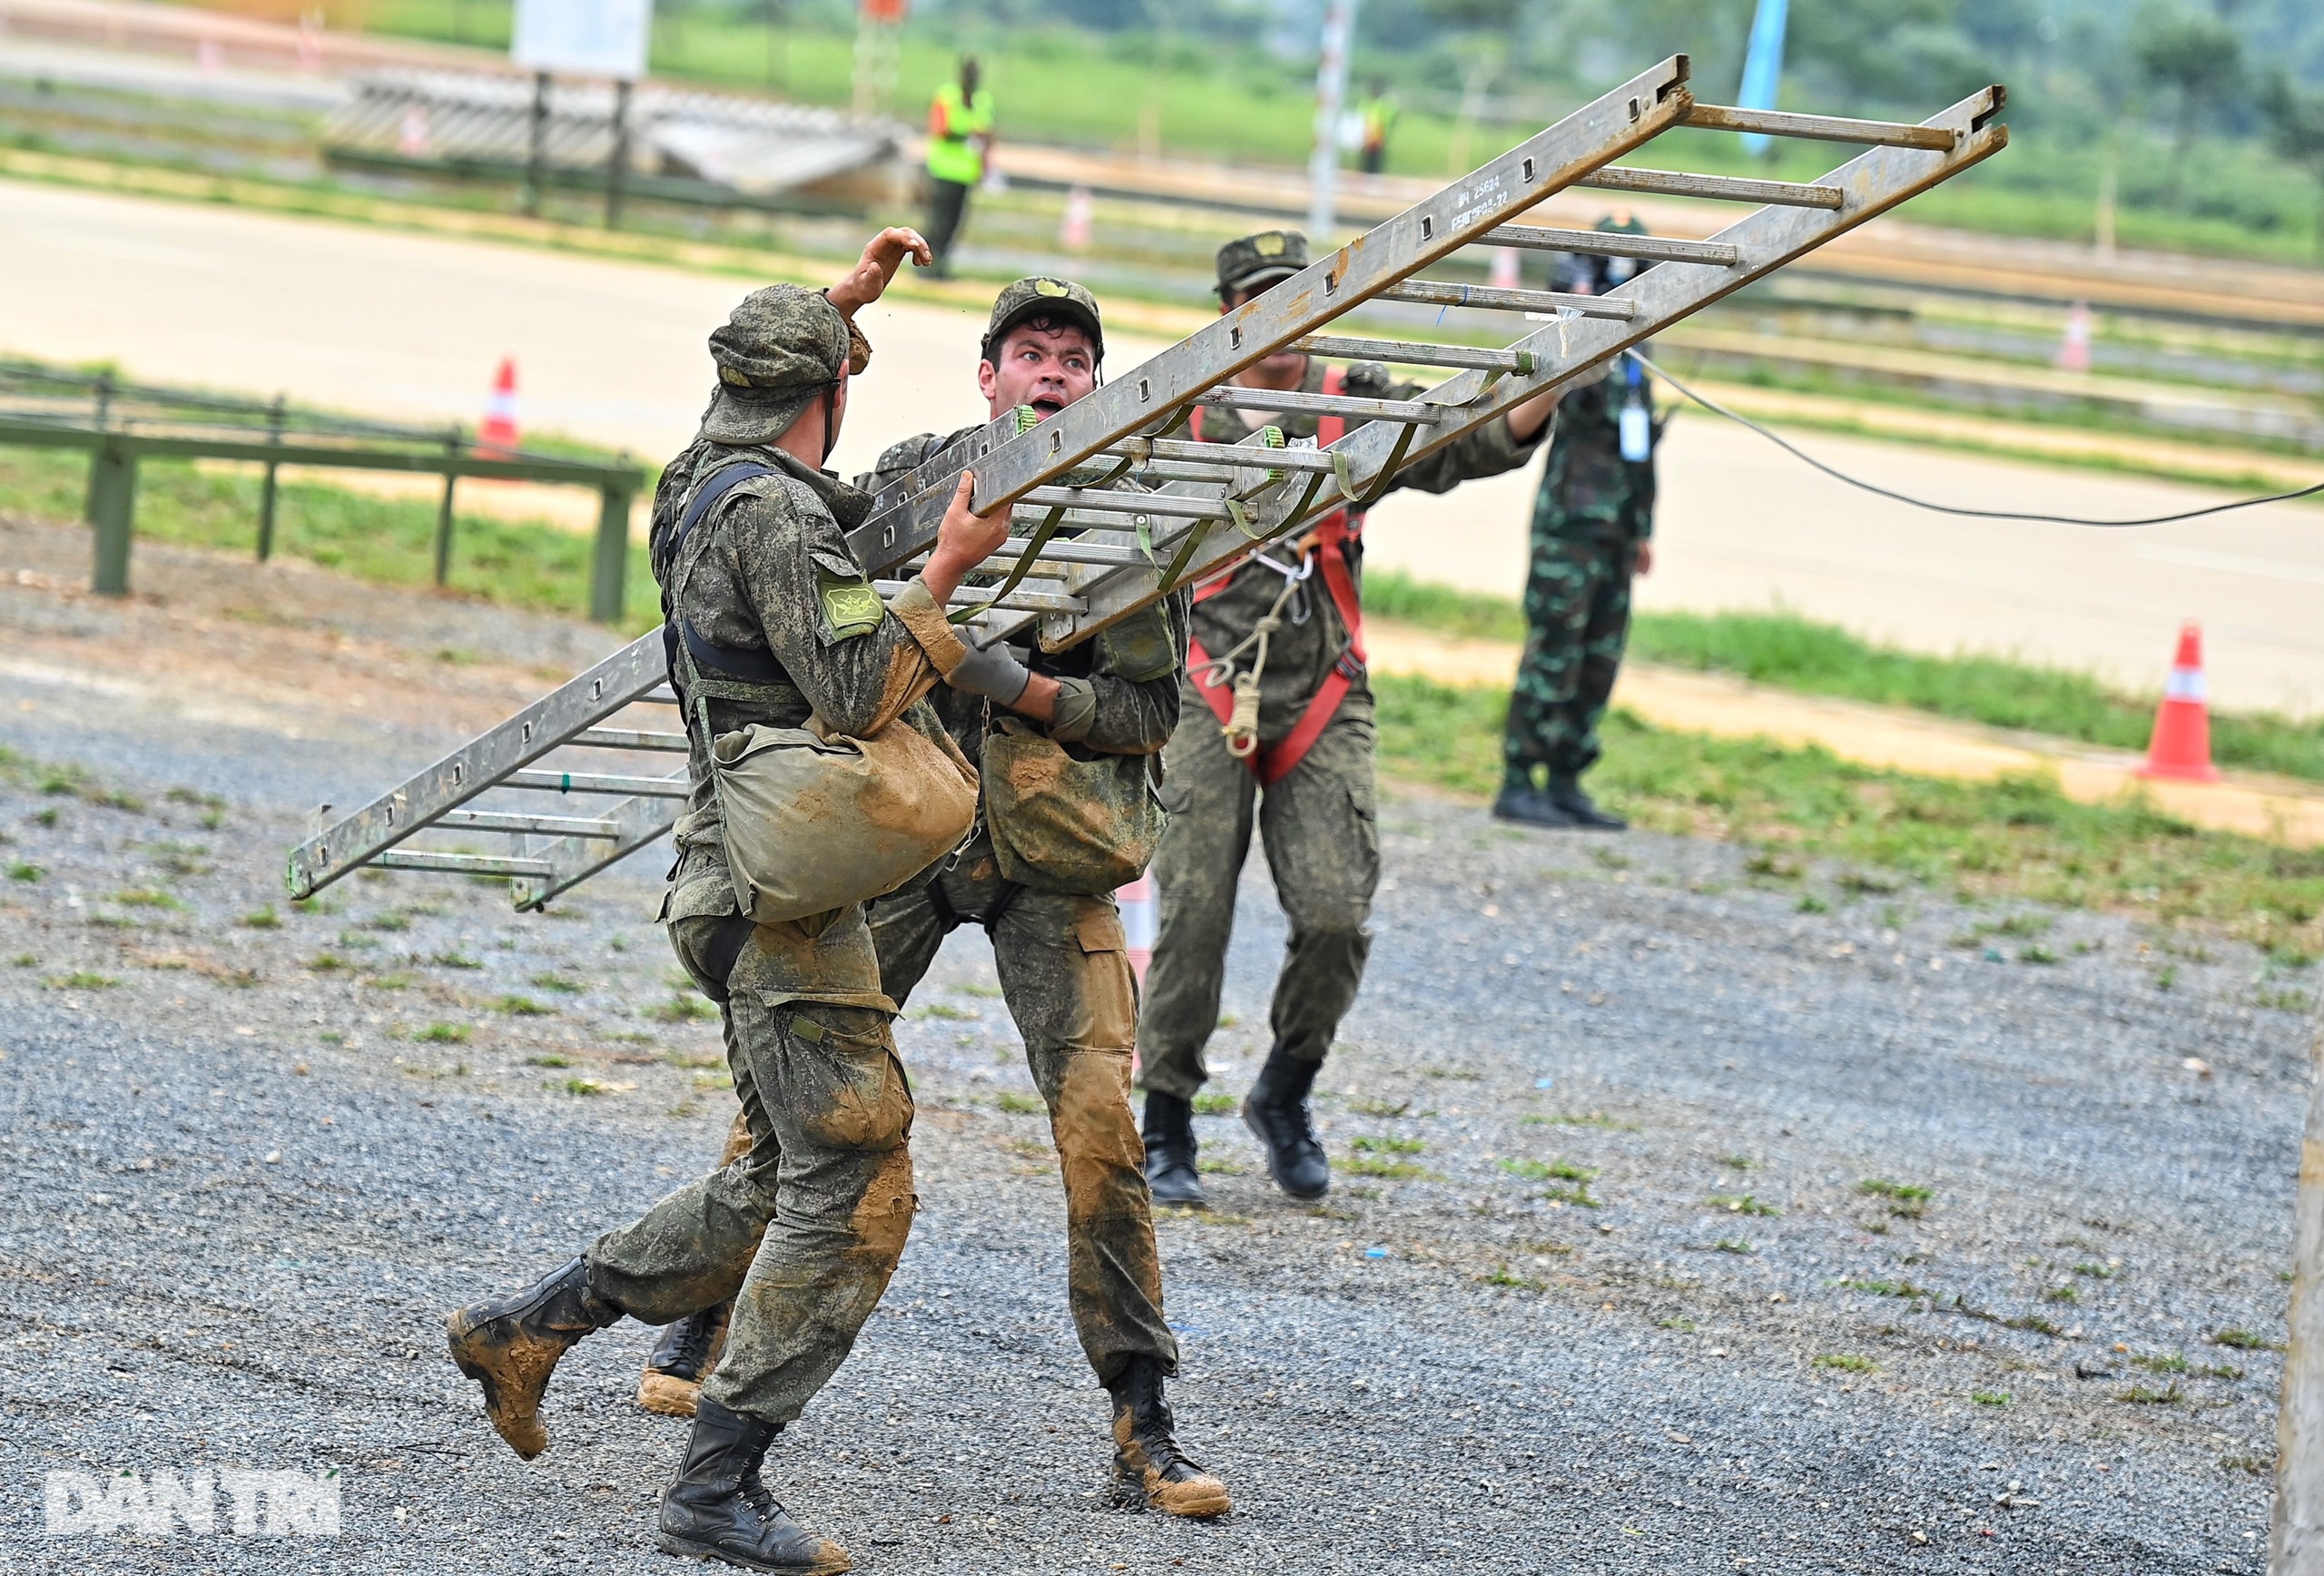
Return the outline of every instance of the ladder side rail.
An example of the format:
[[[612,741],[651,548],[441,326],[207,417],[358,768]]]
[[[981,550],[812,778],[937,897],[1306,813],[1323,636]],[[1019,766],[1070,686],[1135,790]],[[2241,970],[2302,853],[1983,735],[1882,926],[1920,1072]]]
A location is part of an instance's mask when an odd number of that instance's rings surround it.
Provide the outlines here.
[[[306,898],[433,823],[443,813],[464,804],[665,683],[665,662],[659,630],[645,635],[497,725],[468,742],[411,778],[297,845],[287,857],[286,883],[293,899]]]
[[[1695,102],[1686,89],[1687,58],[1672,56],[1317,261],[1024,433],[993,443],[1014,421],[1004,417],[931,459],[881,497],[874,514],[849,536],[858,563],[874,576],[928,548],[949,498],[948,481],[969,464],[977,468],[975,507],[987,513],[1124,438],[1175,419],[1179,410],[1289,341],[1311,333],[1595,170],[1684,121]]]
[[[1584,317],[1547,325],[1511,348],[1533,352],[1541,369],[1531,376],[1464,370],[1423,396],[1458,413],[1433,426],[1416,428],[1398,463],[1412,464],[1534,395],[1568,383],[1702,308],[1997,153],[2007,143],[2007,128],[1993,120],[2004,101],[2001,88],[1983,89],[1924,123],[1947,133],[1945,153],[1880,143],[1823,179],[1848,192],[1848,202],[1838,211],[1771,205],[1741,218],[1715,239],[1737,249],[1738,263],[1722,270],[1667,263],[1642,271],[1615,299],[1631,300],[1639,310],[1631,320]],[[1088,614],[1044,619],[1039,640],[1045,649],[1058,650],[1087,638],[1164,595],[1152,570],[1095,572],[1078,588],[1089,603]],[[1360,491],[1376,483],[1407,428],[1384,419],[1355,428],[1329,450],[1343,456]],[[1287,481],[1275,486],[1251,512],[1268,537],[1285,536],[1304,522],[1289,515],[1305,485]],[[1213,533],[1184,572],[1188,582],[1228,566],[1253,545],[1232,533]],[[1328,489],[1309,506],[1310,516],[1337,506]]]

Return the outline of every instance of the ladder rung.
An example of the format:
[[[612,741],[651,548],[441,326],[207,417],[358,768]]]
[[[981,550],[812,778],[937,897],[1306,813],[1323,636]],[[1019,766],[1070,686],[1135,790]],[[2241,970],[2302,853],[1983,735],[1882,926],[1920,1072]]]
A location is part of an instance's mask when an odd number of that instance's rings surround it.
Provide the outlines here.
[[[1949,152],[1956,146],[1959,133],[1950,128],[1916,125],[1697,103],[1689,110],[1683,123],[1694,127],[1862,144],[1891,146]]]
[[[1607,166],[1573,182],[1579,187],[1811,208],[1837,211],[1844,205],[1845,194],[1841,187],[1732,177],[1712,176],[1626,166]]]
[[[431,824],[444,828],[552,836],[615,837],[619,830],[612,822],[598,819],[492,812],[454,811],[446,813]]]
[[[391,849],[376,856],[369,862],[383,868],[458,873],[539,878],[551,874],[551,868],[545,861],[498,856]]]
[[[1413,281],[1384,291],[1375,298],[1425,304],[1510,310],[1549,312],[1570,310],[1584,316],[1622,320],[1634,320],[1638,310],[1636,302],[1626,298],[1585,296],[1560,292],[1472,286],[1453,282]]]
[[[1486,231],[1480,239],[1481,243],[1584,254],[1733,267],[1739,260],[1738,249],[1731,245],[1643,235],[1505,224]]]
[[[1127,457],[1142,463],[1149,458],[1207,468],[1218,475],[1236,470],[1264,468],[1331,473],[1334,467],[1330,457],[1312,448],[1262,448],[1250,445],[1232,445],[1157,438],[1126,440],[1118,450],[1101,457],[1115,463]]]
[[[1145,555],[1134,547],[1122,547],[1054,539],[1041,548],[1036,564],[1073,564],[1114,566],[1134,566],[1149,563]],[[1013,566],[1024,544],[1019,540],[984,561],[986,566]]]
[[[688,777],[683,774],[664,779],[635,775],[561,772],[551,770],[519,770],[502,780],[502,786],[566,793],[612,793],[652,797],[687,798],[692,793]]]
[[[1334,336],[1313,336],[1295,342],[1293,348],[1309,353],[1404,365],[1498,370],[1530,375],[1535,369],[1535,360],[1531,352]]]
[[[1147,515],[1167,518],[1230,518],[1229,513],[1219,500],[1187,497],[1182,496],[1116,492],[1108,490],[1073,488],[1042,487],[1030,489],[1019,499],[1019,513],[1029,513],[1034,519],[1041,518],[1049,508],[1061,507],[1128,515]]]
[[[667,752],[684,754],[690,748],[685,734],[594,727],[585,730],[567,742],[571,744],[617,749]]]
[[[1256,466],[1226,465],[1205,462],[1187,462],[1154,459],[1138,462],[1134,472],[1140,479],[1181,480],[1216,482],[1230,478],[1239,470],[1258,469]],[[1279,478],[1287,468],[1277,466],[1265,467],[1266,473]]]
[[[1432,425],[1444,419],[1445,408],[1417,402],[1226,386],[1220,386],[1196,397],[1194,403],[1218,408],[1257,409],[1279,413],[1305,413]]]
[[[1003,610],[1044,613],[1081,613],[1088,610],[1086,597],[1028,591],[1019,586],[997,604]],[[993,586],[961,586],[949,598],[948,606],[981,606],[990,601]],[[882,596],[899,594],[907,586],[908,582],[881,580],[872,583]]]

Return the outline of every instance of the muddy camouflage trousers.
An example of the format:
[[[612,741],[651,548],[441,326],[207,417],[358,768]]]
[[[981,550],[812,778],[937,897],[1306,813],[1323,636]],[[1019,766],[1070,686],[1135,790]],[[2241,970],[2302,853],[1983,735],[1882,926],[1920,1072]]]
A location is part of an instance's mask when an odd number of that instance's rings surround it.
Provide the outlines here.
[[[1365,690],[1352,691],[1296,768],[1264,791],[1248,767],[1229,754],[1216,716],[1188,680],[1180,722],[1165,755],[1167,773],[1160,794],[1172,818],[1153,865],[1161,917],[1138,1033],[1142,1088],[1191,1099],[1208,1078],[1204,1049],[1217,1023],[1239,877],[1256,828],[1290,928],[1286,951],[1269,1015],[1274,1045],[1298,1060],[1322,1062],[1357,993],[1371,941],[1367,921],[1379,874],[1374,775],[1375,734],[1372,698]]]
[[[1141,1140],[1129,1099],[1131,1046],[1136,1021],[1136,989],[1119,915],[1112,897],[1048,893],[1002,880],[987,834],[981,832],[950,867],[872,903],[869,917],[884,991],[901,1004],[922,979],[948,933],[965,922],[981,923],[990,933],[1004,999],[1025,1043],[1029,1071],[1047,1108],[1066,1193],[1069,1306],[1082,1347],[1101,1383],[1113,1380],[1133,1355],[1151,1355],[1175,1374],[1177,1346],[1167,1323]]]
[[[1503,757],[1512,781],[1544,766],[1551,776],[1576,776],[1596,763],[1601,754],[1597,730],[1607,708],[1624,650],[1630,618],[1630,585],[1637,555],[1636,544],[1614,539],[1542,537],[1537,533],[1524,602],[1528,630],[1508,713]]]
[[[586,1253],[593,1287],[635,1319],[664,1325],[732,1298],[736,1303],[724,1353],[702,1394],[729,1409],[779,1425],[793,1421],[842,1363],[891,1278],[904,1246],[916,1204],[908,1142],[914,1108],[883,1011],[783,999],[763,987],[767,960],[753,926],[729,971],[711,965],[724,920],[695,917],[671,924],[674,945],[690,974],[722,996],[726,1053],[751,1144],[743,1157],[663,1198],[635,1224],[603,1236]]]

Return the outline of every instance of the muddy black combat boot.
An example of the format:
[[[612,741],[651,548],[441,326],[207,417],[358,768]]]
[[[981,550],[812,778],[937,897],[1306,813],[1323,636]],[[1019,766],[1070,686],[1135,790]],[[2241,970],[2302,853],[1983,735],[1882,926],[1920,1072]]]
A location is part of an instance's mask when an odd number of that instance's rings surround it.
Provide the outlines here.
[[[590,1290],[586,1262],[577,1257],[521,1292],[469,1305],[447,1316],[450,1355],[464,1374],[483,1385],[488,1418],[505,1441],[522,1459],[532,1460],[546,1448],[548,1437],[537,1412],[550,1374],[564,1352],[586,1335],[623,1318],[623,1311]]]
[[[1581,787],[1575,776],[1552,774],[1542,797],[1570,816],[1570,824],[1580,828],[1614,831],[1626,830],[1629,823],[1625,819],[1600,809]]]
[[[721,1350],[734,1307],[731,1301],[700,1311],[664,1328],[645,1363],[635,1402],[645,1411],[663,1415],[693,1417],[701,1382],[714,1364]]]
[[[1496,819],[1547,828],[1569,828],[1578,824],[1573,816],[1566,810],[1548,798],[1540,789],[1527,787],[1503,787],[1492,807],[1492,813]]]
[[[1175,1096],[1151,1089],[1147,1096],[1143,1137],[1147,1155],[1146,1174],[1155,1205],[1206,1207],[1206,1201],[1198,1178],[1197,1143],[1192,1126],[1190,1102]]]
[[[852,1560],[837,1544],[807,1532],[793,1522],[760,1479],[760,1466],[780,1428],[704,1398],[697,1402],[694,1427],[679,1473],[663,1497],[658,1517],[659,1546],[666,1553],[704,1560],[716,1560],[752,1570],[816,1576],[852,1570]]]
[[[1209,1519],[1231,1511],[1231,1499],[1223,1482],[1182,1453],[1173,1436],[1174,1420],[1164,1396],[1162,1365],[1151,1355],[1132,1357],[1121,1374],[1107,1386],[1112,1396],[1116,1492],[1121,1500],[1183,1517]]]
[[[1306,1100],[1321,1063],[1293,1059],[1278,1045],[1270,1054],[1241,1109],[1245,1122],[1265,1147],[1272,1177],[1285,1192],[1302,1200],[1324,1197],[1329,1187],[1329,1168],[1324,1152],[1314,1135]]]

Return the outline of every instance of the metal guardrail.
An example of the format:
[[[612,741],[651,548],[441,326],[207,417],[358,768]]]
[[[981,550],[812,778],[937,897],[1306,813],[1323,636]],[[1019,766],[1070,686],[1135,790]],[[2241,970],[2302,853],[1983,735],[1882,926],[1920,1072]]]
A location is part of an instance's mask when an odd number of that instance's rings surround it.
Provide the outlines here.
[[[87,449],[92,457],[85,517],[95,530],[92,590],[100,595],[128,594],[138,463],[144,458],[208,458],[256,463],[265,468],[255,539],[257,557],[264,562],[274,549],[280,468],[283,465],[439,475],[444,480],[434,539],[434,581],[446,585],[452,561],[455,489],[463,477],[578,486],[596,491],[602,499],[590,572],[589,617],[617,624],[624,612],[631,506],[646,480],[640,467],[481,447],[459,426],[431,429],[295,409],[281,399],[265,403],[123,381],[110,375],[73,372],[30,363],[0,361],[0,446]]]

